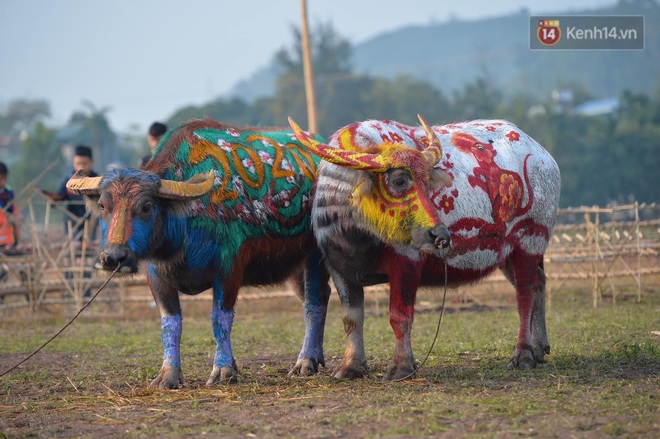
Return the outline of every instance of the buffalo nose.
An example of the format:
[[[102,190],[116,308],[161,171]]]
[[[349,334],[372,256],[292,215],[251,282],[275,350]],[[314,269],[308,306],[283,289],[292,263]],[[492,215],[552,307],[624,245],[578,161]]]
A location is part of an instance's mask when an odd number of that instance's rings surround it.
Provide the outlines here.
[[[126,260],[128,256],[128,254],[126,250],[122,248],[113,248],[111,249],[102,251],[99,255],[100,268],[113,270],[120,264]]]
[[[450,246],[451,240],[449,232],[445,226],[436,226],[429,232],[433,240],[436,247],[440,249],[444,249]]]

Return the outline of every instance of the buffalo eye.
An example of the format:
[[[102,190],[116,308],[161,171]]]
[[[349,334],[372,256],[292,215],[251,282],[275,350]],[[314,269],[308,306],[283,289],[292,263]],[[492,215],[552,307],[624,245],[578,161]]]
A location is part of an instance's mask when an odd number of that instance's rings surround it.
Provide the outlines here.
[[[101,214],[112,212],[112,202],[106,197],[100,197],[97,203],[98,208]]]
[[[404,189],[407,183],[407,179],[406,179],[403,177],[397,177],[393,179],[392,184],[395,188],[400,189]]]
[[[153,210],[154,206],[153,203],[149,202],[144,202],[140,207],[140,214],[147,216],[150,215]]]
[[[412,176],[406,170],[400,169],[396,169],[389,172],[388,175],[388,184],[391,190],[395,193],[402,193],[409,189],[411,185],[412,181]]]

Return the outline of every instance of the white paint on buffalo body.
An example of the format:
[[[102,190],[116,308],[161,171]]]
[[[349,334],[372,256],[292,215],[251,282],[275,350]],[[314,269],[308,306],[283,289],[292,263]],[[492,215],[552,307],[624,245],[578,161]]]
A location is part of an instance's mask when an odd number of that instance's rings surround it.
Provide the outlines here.
[[[502,120],[478,120],[432,127],[442,147],[442,157],[434,168],[444,176],[442,184],[434,188],[430,183],[428,196],[451,237],[451,245],[434,253],[423,252],[411,243],[391,242],[363,212],[354,196],[371,196],[355,191],[362,181],[376,178],[365,171],[324,162],[320,168],[312,216],[315,235],[326,258],[345,308],[345,320],[351,321],[361,314],[353,309],[363,307],[363,286],[390,281],[390,320],[397,339],[392,366],[385,375],[385,380],[400,378],[412,373],[416,367],[409,341],[414,312],[414,298],[419,285],[444,285],[445,262],[447,267],[449,285],[454,287],[478,281],[499,267],[516,288],[520,320],[520,333],[510,364],[520,368],[532,367],[542,362],[550,349],[545,328],[543,256],[552,232],[560,193],[560,174],[557,164],[544,148],[513,124]],[[377,152],[383,143],[400,143],[421,151],[429,142],[423,127],[412,127],[395,122],[371,120],[350,125],[337,131],[330,139],[329,147]],[[349,335],[345,358],[333,374],[339,378],[364,375],[366,360],[361,335],[353,331]],[[362,327],[362,322],[351,322],[347,327]],[[414,169],[409,171],[418,179]]]

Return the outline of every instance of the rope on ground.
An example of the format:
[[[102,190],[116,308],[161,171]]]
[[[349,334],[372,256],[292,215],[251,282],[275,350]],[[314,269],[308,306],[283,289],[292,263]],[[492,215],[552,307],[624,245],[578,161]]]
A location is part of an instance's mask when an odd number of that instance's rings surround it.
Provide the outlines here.
[[[73,322],[94,300],[110,281],[120,268],[121,264],[118,264],[114,271],[110,275],[107,280],[103,283],[97,291],[90,299],[73,317],[69,322],[54,335],[42,345],[32,353],[24,359],[9,369],[1,373],[0,376],[1,377],[9,373],[17,368],[35,355],[62,333],[66,328],[70,326]]]

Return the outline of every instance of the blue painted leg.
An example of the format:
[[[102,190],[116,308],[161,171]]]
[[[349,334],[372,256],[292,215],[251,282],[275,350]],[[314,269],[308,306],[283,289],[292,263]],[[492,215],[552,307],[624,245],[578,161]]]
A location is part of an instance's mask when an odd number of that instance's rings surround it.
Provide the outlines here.
[[[161,319],[161,336],[164,348],[163,363],[158,376],[150,383],[150,387],[157,387],[161,389],[169,389],[180,388],[183,384],[183,376],[181,368],[180,345],[182,330],[182,315],[179,313],[174,315],[164,315]]]
[[[323,350],[324,329],[327,307],[328,306],[305,304],[305,338],[295,366],[290,371],[288,375],[292,376],[297,374],[302,375],[312,375],[318,373],[318,368],[319,364],[325,366]]]
[[[308,260],[305,272],[305,335],[302,347],[295,365],[290,371],[288,375],[312,375],[318,373],[319,364],[325,367],[324,353],[323,349],[324,331],[328,300],[330,295],[329,277],[321,259],[321,256],[317,249]]]
[[[222,293],[216,295],[214,289],[214,296],[213,309],[211,317],[213,332],[216,342],[216,349],[213,368],[212,372],[206,384],[208,386],[212,385],[217,382],[228,383],[233,383],[237,382],[237,374],[238,370],[233,356],[230,338],[234,316],[234,310],[228,310],[223,307]]]

